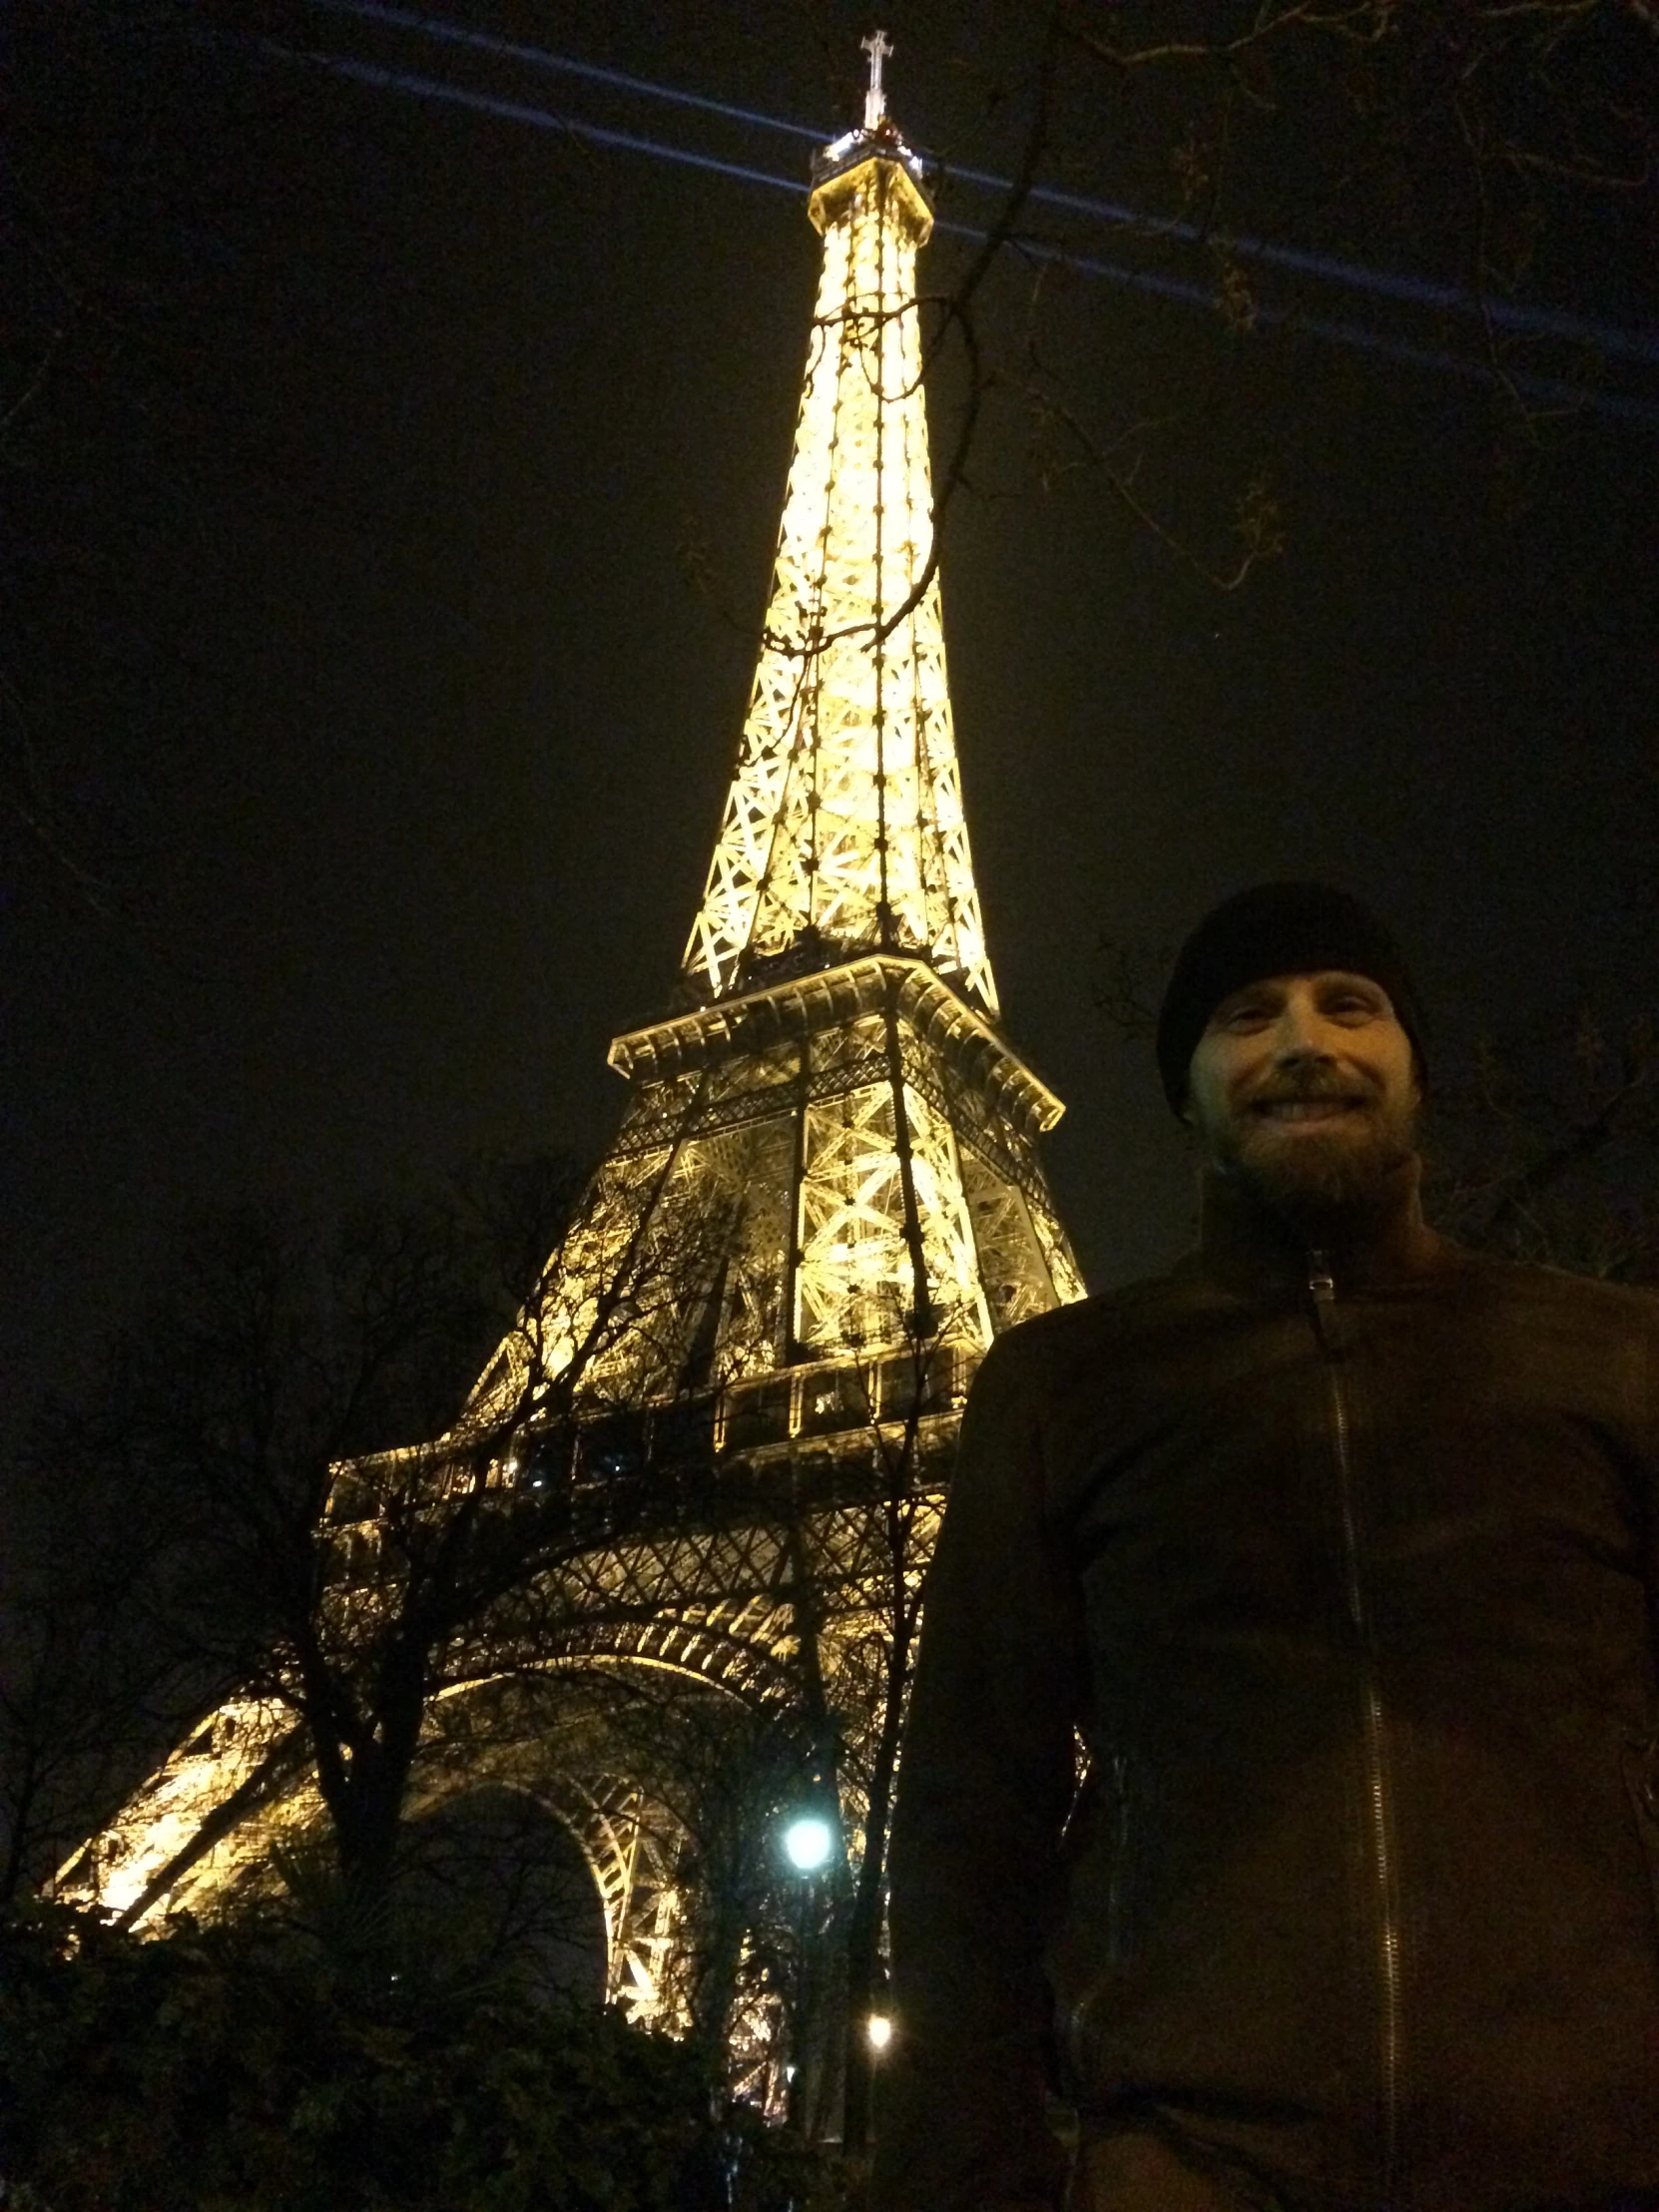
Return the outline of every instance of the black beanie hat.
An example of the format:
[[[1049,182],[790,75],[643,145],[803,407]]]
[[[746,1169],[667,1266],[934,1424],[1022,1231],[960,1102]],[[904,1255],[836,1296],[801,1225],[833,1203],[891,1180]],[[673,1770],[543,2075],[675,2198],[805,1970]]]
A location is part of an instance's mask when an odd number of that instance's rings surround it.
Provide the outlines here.
[[[1390,934],[1375,915],[1347,892],[1314,882],[1266,883],[1235,894],[1210,912],[1182,945],[1161,1006],[1156,1035],[1157,1060],[1166,1096],[1177,1115],[1185,1107],[1191,1058],[1215,1008],[1234,991],[1268,977],[1341,969],[1371,978],[1384,990],[1414,1049],[1420,1079],[1426,1079],[1425,1024],[1405,964]]]

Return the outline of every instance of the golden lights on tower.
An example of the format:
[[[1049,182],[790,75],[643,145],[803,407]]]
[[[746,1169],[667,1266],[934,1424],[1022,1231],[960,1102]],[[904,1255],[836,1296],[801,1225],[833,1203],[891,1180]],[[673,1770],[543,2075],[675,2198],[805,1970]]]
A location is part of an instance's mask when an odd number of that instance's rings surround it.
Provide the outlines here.
[[[766,626],[735,778],[684,965],[689,979],[715,997],[744,987],[769,959],[807,943],[834,955],[877,949],[919,954],[994,1017],[996,1002],[972,869],[955,753],[937,577],[928,573],[932,550],[931,493],[915,260],[932,227],[922,164],[886,120],[880,63],[890,48],[880,32],[864,42],[872,63],[865,126],[823,150],[809,211],[824,237],[823,269]]]
[[[915,260],[931,229],[925,167],[886,118],[879,33],[873,34],[863,123],[818,155],[809,206],[825,255],[768,613],[737,765],[674,1010],[616,1037],[609,1058],[629,1087],[620,1123],[537,1287],[448,1434],[382,1459],[429,1460],[433,1478],[488,1455],[488,1486],[510,1494],[551,1466],[570,1510],[607,1512],[624,1469],[664,1502],[662,1519],[588,1544],[556,1577],[548,1616],[565,1620],[557,1663],[639,1664],[742,1686],[785,1678],[799,1662],[798,1550],[807,1528],[838,1595],[816,1634],[832,1701],[842,1667],[851,1709],[879,1615],[886,1508],[864,1495],[894,1448],[927,1496],[914,1532],[914,1573],[926,1560],[968,1377],[995,1335],[1084,1291],[1037,1149],[1064,1109],[1000,1033],[958,779],[934,550]],[[63,1876],[64,1894],[101,1898],[141,1921],[224,1894],[319,1815],[313,1779],[290,1720],[243,1698],[184,1745]],[[640,2018],[676,2022],[682,1838],[649,1789],[599,1747],[596,1768],[564,1770],[556,1811],[580,1844],[604,1906],[610,1995]],[[463,1696],[508,1665],[547,1666],[535,1652],[485,1650]],[[348,1535],[350,1466],[337,1470],[342,1538]]]

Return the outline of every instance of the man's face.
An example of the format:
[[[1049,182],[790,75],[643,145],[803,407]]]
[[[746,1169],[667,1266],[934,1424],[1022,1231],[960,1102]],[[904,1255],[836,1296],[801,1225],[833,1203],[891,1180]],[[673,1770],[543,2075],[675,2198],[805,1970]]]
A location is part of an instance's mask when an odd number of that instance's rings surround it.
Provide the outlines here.
[[[1198,1131],[1215,1168],[1252,1188],[1265,1203],[1293,1212],[1335,1210],[1362,1205],[1412,1150],[1420,1096],[1410,1041],[1382,987],[1365,976],[1340,970],[1266,978],[1231,994],[1216,1006],[1191,1060],[1186,1118]]]

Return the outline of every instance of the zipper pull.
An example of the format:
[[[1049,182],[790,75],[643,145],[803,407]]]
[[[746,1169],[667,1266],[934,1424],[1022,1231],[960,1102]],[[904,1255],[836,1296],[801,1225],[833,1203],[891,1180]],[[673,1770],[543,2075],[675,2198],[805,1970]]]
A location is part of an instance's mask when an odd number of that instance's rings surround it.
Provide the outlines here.
[[[1326,1254],[1322,1251],[1314,1250],[1309,1253],[1309,1289],[1316,1307],[1328,1307],[1334,1304],[1336,1292],[1335,1281]]]

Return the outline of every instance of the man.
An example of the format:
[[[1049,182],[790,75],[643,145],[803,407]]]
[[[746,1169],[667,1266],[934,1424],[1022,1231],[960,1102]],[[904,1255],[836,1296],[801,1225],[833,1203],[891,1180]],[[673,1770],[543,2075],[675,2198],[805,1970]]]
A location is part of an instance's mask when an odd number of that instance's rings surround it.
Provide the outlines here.
[[[1422,1222],[1413,1134],[1423,1076],[1423,1025],[1398,951],[1364,907],[1323,885],[1264,885],[1217,908],[1182,949],[1161,1013],[1157,1055],[1167,1095],[1205,1150],[1202,1248],[1168,1277],[1049,1314],[997,1342],[976,1380],[928,1594],[891,1861],[896,2030],[874,2187],[882,2212],[1215,2212],[1239,2206],[1346,2212],[1659,2206],[1659,1803],[1654,1618],[1659,1487],[1659,1299],[1450,1247]],[[1071,2178],[1044,2108],[1055,2080],[1080,2116]],[[1088,1757],[1075,1787],[1074,1730]]]

